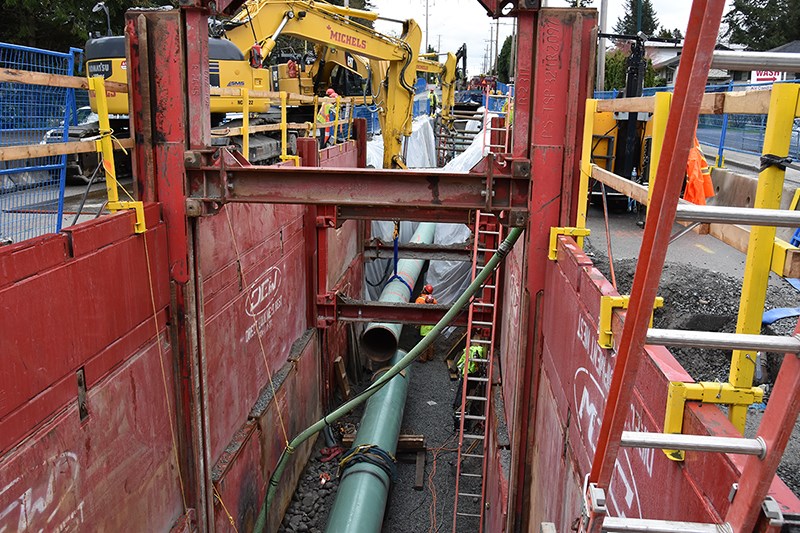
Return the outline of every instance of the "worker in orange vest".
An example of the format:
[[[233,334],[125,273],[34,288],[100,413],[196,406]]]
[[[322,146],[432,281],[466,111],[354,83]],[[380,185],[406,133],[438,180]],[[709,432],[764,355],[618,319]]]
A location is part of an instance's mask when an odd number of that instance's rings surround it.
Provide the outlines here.
[[[699,141],[695,135],[693,146],[690,151],[687,163],[687,180],[684,195],[684,199],[689,202],[699,205],[706,205],[706,199],[714,196],[714,187],[711,179],[710,168],[700,148]]]
[[[430,284],[426,284],[420,294],[414,302],[418,304],[438,304],[437,300],[433,297],[434,287]],[[432,342],[418,359],[422,362],[432,360],[434,356],[434,346]],[[432,325],[420,325],[420,333],[421,337],[426,337],[432,330],[434,326]]]

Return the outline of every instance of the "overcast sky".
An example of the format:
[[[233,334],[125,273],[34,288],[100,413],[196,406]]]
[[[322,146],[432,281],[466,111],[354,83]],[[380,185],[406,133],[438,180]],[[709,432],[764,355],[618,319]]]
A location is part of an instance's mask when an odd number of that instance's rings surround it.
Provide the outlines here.
[[[495,26],[494,21],[487,16],[485,11],[477,0],[428,0],[429,43],[436,48],[441,40],[441,51],[454,51],[466,41],[468,50],[468,69],[470,77],[483,71],[483,67],[487,44],[490,39],[490,28]],[[371,0],[375,10],[383,16],[396,19],[414,18],[423,29],[423,49],[425,45],[425,22],[426,0]],[[671,29],[678,28],[685,33],[691,4],[691,0],[652,0],[660,24]],[[619,0],[609,0],[608,32],[623,13],[626,2]],[[513,18],[500,18],[499,43],[501,48],[503,41],[513,31]],[[375,25],[381,32],[398,34],[399,24],[378,20]],[[566,6],[565,0],[547,0],[548,4],[555,7]],[[601,0],[595,0],[592,7],[599,7]]]

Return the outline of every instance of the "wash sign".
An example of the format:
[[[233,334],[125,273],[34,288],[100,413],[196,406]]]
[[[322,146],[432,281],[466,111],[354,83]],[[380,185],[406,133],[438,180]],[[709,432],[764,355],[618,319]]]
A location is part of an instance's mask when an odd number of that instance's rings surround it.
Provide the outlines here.
[[[755,70],[751,72],[751,78],[750,76],[751,83],[771,82],[782,81],[785,79],[785,73],[783,72],[760,70]]]

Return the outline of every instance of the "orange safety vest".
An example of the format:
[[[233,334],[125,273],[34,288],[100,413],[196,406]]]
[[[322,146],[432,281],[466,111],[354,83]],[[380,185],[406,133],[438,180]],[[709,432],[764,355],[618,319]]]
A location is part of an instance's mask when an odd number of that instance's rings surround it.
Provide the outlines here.
[[[700,145],[695,135],[694,144],[690,152],[687,164],[687,181],[684,193],[684,199],[689,202],[699,205],[706,205],[706,199],[714,196],[714,187],[711,179],[710,168],[700,148]]]

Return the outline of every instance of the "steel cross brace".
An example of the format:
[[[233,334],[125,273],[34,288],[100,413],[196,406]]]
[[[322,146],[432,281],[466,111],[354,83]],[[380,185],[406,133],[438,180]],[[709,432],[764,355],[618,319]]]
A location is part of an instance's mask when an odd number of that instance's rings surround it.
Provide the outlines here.
[[[331,326],[335,321],[354,322],[383,322],[407,324],[433,324],[439,321],[451,307],[447,305],[421,305],[410,303],[390,303],[375,301],[354,300],[341,295],[334,291],[323,294],[317,295],[317,327],[324,328]],[[467,306],[464,312],[457,316],[451,324],[457,326],[467,326]],[[476,320],[485,321],[491,318],[489,314],[480,313],[480,317],[475,314]]]
[[[185,162],[189,183],[188,216],[203,216],[216,213],[223,204],[232,202],[290,204],[309,204],[336,207],[335,222],[352,218],[467,222],[471,211],[479,209],[503,215],[502,221],[509,226],[524,226],[527,220],[530,185],[530,162],[526,160],[510,160],[488,156],[469,173],[449,173],[430,170],[391,170],[274,166],[250,166],[237,153],[221,148],[217,150],[196,150],[185,152]]]

